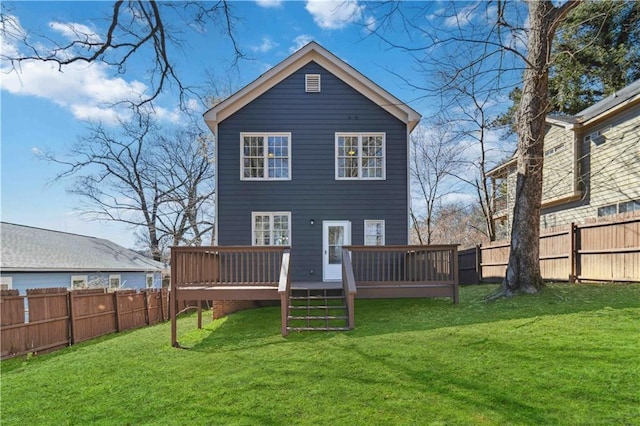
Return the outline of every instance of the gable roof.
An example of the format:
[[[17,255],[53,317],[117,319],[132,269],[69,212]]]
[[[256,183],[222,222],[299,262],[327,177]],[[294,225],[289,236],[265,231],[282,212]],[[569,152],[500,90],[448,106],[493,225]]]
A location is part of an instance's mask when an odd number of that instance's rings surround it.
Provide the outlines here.
[[[148,258],[132,250],[127,249],[108,240],[87,236],[8,223],[0,221],[0,268],[4,271],[52,272],[57,271],[116,272],[159,271],[165,268],[163,264]]]
[[[310,62],[314,61],[398,119],[407,124],[410,131],[414,129],[420,120],[421,115],[352,67],[315,42],[310,42],[299,50],[243,88],[208,111],[204,115],[205,121],[215,135],[218,124]]]
[[[623,108],[640,100],[640,79],[604,98],[574,115],[549,115],[546,119],[547,123],[554,124],[570,128],[577,126],[584,126],[618,111]]]

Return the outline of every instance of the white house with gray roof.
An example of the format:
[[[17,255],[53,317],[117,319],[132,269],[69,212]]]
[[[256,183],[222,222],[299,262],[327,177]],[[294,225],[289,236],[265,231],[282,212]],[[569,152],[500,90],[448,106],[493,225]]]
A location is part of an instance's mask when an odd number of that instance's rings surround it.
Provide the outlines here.
[[[23,294],[26,289],[37,288],[64,287],[71,289],[98,287],[114,289],[161,288],[163,264],[105,239],[15,224],[0,222],[0,283],[3,289],[18,289]]]
[[[582,223],[588,220],[607,220],[621,214],[628,215],[640,214],[640,79],[573,116],[550,115],[546,119],[547,128],[544,143],[543,186],[541,229],[567,225],[572,222]],[[514,203],[516,176],[516,159],[514,158],[489,172],[497,192],[495,219],[497,224],[503,224],[503,232],[508,235]]]

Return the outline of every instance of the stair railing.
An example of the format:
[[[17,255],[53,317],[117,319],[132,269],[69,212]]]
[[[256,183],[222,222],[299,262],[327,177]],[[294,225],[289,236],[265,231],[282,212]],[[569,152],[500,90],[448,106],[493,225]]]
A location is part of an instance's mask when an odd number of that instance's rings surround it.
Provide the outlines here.
[[[347,302],[348,322],[348,327],[352,330],[355,326],[355,302],[354,302],[357,291],[356,284],[351,259],[351,252],[346,248],[342,248],[342,281],[344,294]]]
[[[289,303],[291,287],[290,268],[290,250],[285,250],[282,255],[282,259],[279,279],[278,288],[281,304],[281,332],[282,336],[286,336],[288,334],[287,321],[289,314]]]

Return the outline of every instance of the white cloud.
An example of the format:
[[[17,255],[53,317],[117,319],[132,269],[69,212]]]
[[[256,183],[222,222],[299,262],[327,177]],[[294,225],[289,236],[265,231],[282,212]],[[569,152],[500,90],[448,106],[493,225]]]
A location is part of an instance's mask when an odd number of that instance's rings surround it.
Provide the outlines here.
[[[446,17],[443,22],[448,27],[463,27],[469,25],[477,16],[477,12],[478,4],[472,4],[461,9],[456,15],[452,16]]]
[[[280,7],[282,4],[282,0],[256,0],[256,2],[260,7],[269,8],[273,8]]]
[[[368,16],[364,21],[366,29],[368,32],[373,33],[376,29],[377,25],[377,21],[375,17],[371,16]]]
[[[306,9],[313,17],[315,23],[321,28],[330,30],[343,28],[350,23],[360,21],[362,18],[364,6],[360,5],[357,0],[307,0]]]
[[[255,52],[265,53],[268,52],[279,45],[277,44],[279,43],[273,42],[269,36],[263,36],[261,44],[257,46],[251,46],[250,49]]]
[[[294,44],[294,45],[289,48],[290,53],[293,53],[300,49],[310,42],[313,41],[313,37],[309,35],[303,34],[298,36],[293,40]]]
[[[0,89],[16,95],[37,97],[46,99],[70,111],[76,119],[102,121],[113,125],[120,118],[126,118],[129,114],[126,109],[112,107],[115,103],[123,101],[139,101],[147,89],[146,84],[138,81],[127,81],[122,78],[110,76],[114,70],[102,63],[89,64],[78,62],[67,65],[60,70],[56,64],[39,61],[24,61],[13,69],[11,64],[5,60],[0,64],[0,71],[3,75],[0,81]],[[14,18],[4,23],[4,29],[10,24],[12,37],[2,38],[1,45],[3,54],[10,52],[18,55],[18,41],[25,34],[18,19]],[[55,27],[59,32],[68,27]]]
[[[101,37],[94,31],[85,25],[77,23],[72,23],[50,22],[49,27],[71,41],[78,40],[86,41],[92,43],[97,43],[101,42]]]

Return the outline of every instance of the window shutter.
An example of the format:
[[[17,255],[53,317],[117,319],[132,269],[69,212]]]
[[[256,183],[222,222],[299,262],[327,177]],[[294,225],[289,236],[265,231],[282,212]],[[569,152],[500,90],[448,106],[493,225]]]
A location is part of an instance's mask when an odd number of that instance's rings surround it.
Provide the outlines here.
[[[305,91],[309,93],[316,93],[321,91],[321,78],[320,74],[305,74]]]

